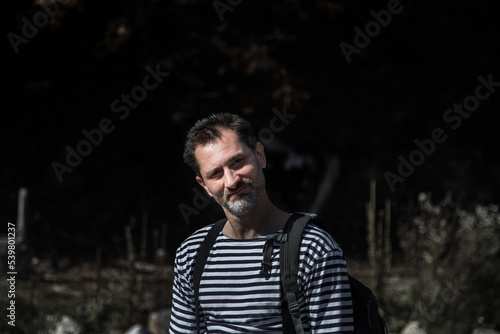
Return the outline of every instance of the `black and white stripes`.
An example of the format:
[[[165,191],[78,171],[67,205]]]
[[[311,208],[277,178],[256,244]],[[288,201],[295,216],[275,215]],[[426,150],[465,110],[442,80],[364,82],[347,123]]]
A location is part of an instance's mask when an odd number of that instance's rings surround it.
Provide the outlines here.
[[[279,255],[279,243],[275,242],[271,259],[272,263],[269,280],[260,273],[263,256],[262,251],[268,236],[255,239],[237,240],[227,238],[221,233],[213,246],[205,266],[200,285],[201,327],[203,332],[214,333],[282,333]],[[300,253],[299,276],[301,315],[306,333],[353,333],[352,305],[345,261],[341,250],[329,234],[312,224],[308,224],[304,231]],[[192,285],[194,262],[198,248],[212,226],[208,226],[199,230],[184,241],[177,251],[175,263],[175,275],[173,291],[173,302],[170,333],[196,333],[196,327]]]

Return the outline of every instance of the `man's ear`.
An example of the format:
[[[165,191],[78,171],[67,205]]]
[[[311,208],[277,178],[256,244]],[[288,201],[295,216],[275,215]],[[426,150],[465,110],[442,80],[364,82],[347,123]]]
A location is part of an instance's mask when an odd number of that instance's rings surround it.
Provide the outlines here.
[[[196,176],[196,180],[205,190],[210,197],[214,197],[213,196],[209,190],[208,187],[206,187],[204,180],[200,176]]]
[[[257,157],[259,161],[261,168],[265,168],[266,166],[266,159],[263,145],[259,142],[256,143],[255,152]]]

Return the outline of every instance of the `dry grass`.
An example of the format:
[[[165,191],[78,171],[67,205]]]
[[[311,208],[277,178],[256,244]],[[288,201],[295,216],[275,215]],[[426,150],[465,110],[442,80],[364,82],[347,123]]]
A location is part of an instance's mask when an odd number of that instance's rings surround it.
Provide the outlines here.
[[[81,263],[73,266],[64,271],[56,271],[51,265],[50,260],[41,259],[34,266],[34,271],[29,279],[16,281],[16,324],[15,333],[45,333],[41,329],[47,327],[46,320],[48,315],[68,315],[75,319],[83,328],[85,333],[122,333],[136,322],[145,325],[149,312],[169,307],[170,305],[173,270],[172,265],[144,263],[135,263],[131,266],[127,261],[118,261],[110,265],[98,268],[92,263]],[[2,322],[0,332],[5,333],[14,332],[12,327]],[[6,283],[2,280],[2,291]]]

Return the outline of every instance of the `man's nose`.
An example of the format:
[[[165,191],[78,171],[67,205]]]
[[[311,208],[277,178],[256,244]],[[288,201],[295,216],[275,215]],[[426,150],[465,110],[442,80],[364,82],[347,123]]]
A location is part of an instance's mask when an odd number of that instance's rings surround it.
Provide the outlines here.
[[[225,183],[226,188],[230,189],[234,189],[241,180],[241,178],[234,170],[228,169],[225,174],[226,178]]]

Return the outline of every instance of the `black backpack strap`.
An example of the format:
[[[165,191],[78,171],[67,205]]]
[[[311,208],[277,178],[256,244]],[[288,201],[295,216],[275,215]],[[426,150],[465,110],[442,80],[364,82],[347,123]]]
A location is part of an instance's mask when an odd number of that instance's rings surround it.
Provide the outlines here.
[[[227,220],[227,218],[223,218],[214,224],[207,234],[198,251],[195,261],[193,280],[194,299],[195,307],[196,321],[197,333],[200,334],[200,327],[199,304],[199,287],[203,271],[208,257],[211,249]]]
[[[286,241],[280,243],[280,269],[284,300],[282,304],[283,332],[287,334],[292,333],[300,334],[304,333],[303,327],[300,315],[300,308],[298,304],[299,287],[297,282],[299,265],[300,248],[303,231],[306,225],[311,219],[316,218],[317,215],[305,213],[293,213],[287,222],[283,231],[287,236]]]
[[[301,240],[303,231],[307,223],[312,219],[318,217],[314,214],[302,213],[294,213],[287,222],[283,231],[286,236],[280,246],[280,266],[283,294],[285,298],[282,304],[283,328],[283,333],[287,334],[292,333],[300,334],[304,333],[300,316],[300,310],[298,303],[299,288],[297,283]],[[360,333],[387,334],[388,332],[384,319],[378,314],[378,307],[382,308],[386,313],[390,314],[378,301],[371,290],[356,279],[348,275],[350,288],[352,297],[355,333]]]

